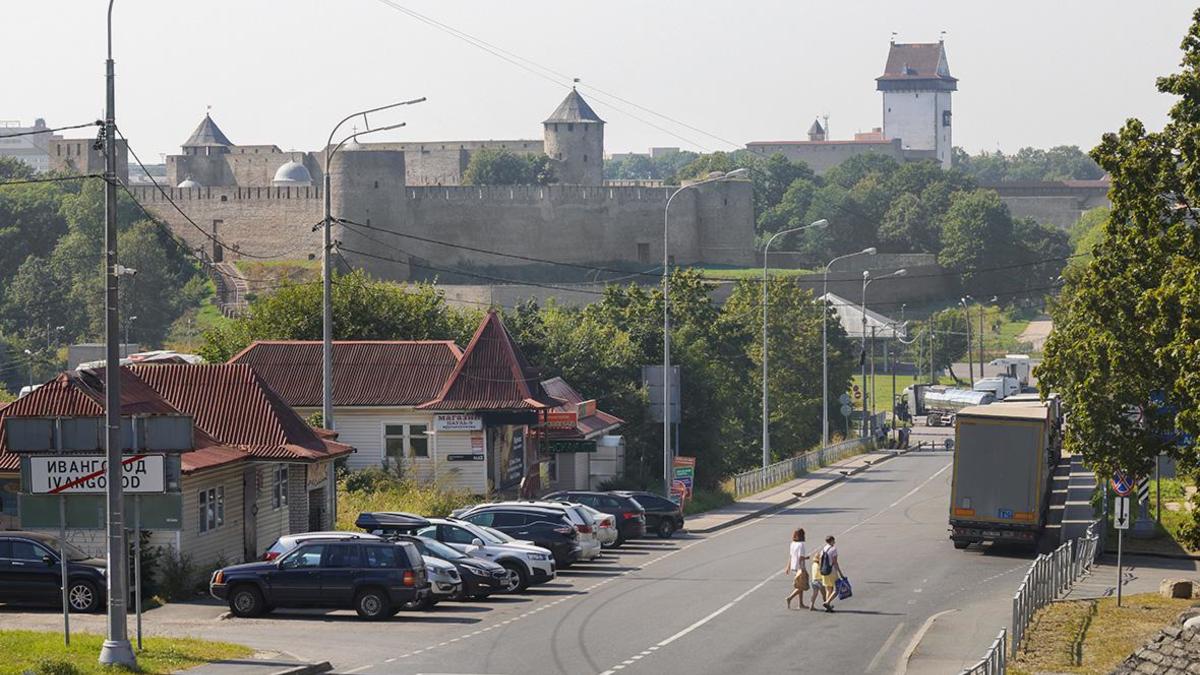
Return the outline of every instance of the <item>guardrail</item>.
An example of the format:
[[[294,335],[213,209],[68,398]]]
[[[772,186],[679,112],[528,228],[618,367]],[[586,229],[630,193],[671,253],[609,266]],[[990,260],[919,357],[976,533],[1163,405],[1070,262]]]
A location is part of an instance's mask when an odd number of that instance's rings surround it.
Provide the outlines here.
[[[960,675],[1001,675],[1006,672],[1007,662],[1007,629],[1002,629],[991,645],[983,658],[972,666],[963,670]]]
[[[812,470],[855,454],[859,454],[870,449],[870,439],[859,438],[844,441],[824,447],[771,464],[766,467],[737,474],[732,477],[734,498],[738,498],[756,493],[798,477]]]

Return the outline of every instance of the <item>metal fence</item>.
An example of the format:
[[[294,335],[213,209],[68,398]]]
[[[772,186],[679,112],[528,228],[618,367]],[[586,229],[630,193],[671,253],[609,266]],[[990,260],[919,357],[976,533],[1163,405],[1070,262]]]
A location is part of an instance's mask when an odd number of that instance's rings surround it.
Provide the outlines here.
[[[1039,555],[1027,572],[1012,601],[1011,652],[1015,656],[1030,621],[1037,610],[1043,607],[1071,588],[1078,579],[1089,571],[1094,563],[1099,550],[1099,536],[1095,533],[1096,523],[1092,523],[1083,537],[1063,543],[1054,553]]]
[[[961,675],[1001,675],[1006,672],[1007,662],[1007,629],[1002,629],[982,659],[973,665],[961,671]]]
[[[756,493],[798,477],[812,470],[842,459],[871,449],[870,439],[859,438],[840,442],[784,460],[771,464],[766,467],[737,474],[732,478],[734,498],[738,498]]]

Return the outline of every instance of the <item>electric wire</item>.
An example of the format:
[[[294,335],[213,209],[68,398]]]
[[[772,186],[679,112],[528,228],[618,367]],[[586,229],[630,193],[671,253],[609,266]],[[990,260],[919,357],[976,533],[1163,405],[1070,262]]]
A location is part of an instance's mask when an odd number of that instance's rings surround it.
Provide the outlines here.
[[[88,123],[52,128],[31,130],[9,134],[0,134],[0,138],[12,138],[26,136],[44,134],[95,126],[99,127],[104,125],[103,120],[97,120]]]
[[[103,174],[76,174],[67,176],[57,176],[38,178],[23,179],[4,181],[0,181],[0,187],[12,185],[34,184],[47,183],[63,182],[94,178],[104,179]]]

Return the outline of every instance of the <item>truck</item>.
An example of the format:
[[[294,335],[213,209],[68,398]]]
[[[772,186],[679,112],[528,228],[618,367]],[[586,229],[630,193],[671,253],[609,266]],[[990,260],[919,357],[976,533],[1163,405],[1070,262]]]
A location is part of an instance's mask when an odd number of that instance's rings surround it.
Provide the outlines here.
[[[1017,378],[1006,374],[997,376],[987,377],[976,380],[972,388],[973,391],[986,392],[990,392],[997,401],[1005,400],[1009,396],[1022,393],[1023,387]]]
[[[999,403],[965,408],[957,412],[949,513],[950,536],[956,549],[964,549],[973,543],[993,542],[1016,543],[1036,547],[1046,524],[1053,470],[1061,458],[1061,426],[1056,405],[1042,402]]]
[[[1032,364],[1031,359],[1028,355],[1020,354],[1008,354],[1001,358],[994,359],[988,363],[990,366],[1003,368],[1005,374],[1016,379],[1023,391],[1027,391],[1030,385],[1030,378],[1032,370]]]
[[[952,424],[956,413],[966,407],[987,405],[995,400],[994,395],[986,392],[921,383],[917,383],[906,388],[902,394],[906,412],[910,415],[925,416],[927,426],[936,427],[945,424]]]

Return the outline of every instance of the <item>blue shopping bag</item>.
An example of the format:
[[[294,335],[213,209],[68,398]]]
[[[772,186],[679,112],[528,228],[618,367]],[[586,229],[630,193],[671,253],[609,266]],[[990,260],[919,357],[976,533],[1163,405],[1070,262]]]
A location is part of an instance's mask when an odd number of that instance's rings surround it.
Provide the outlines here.
[[[849,580],[845,577],[840,577],[835,582],[835,587],[839,600],[844,600],[852,597],[852,588]]]

